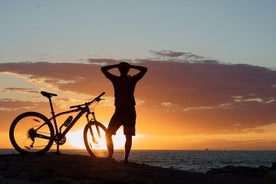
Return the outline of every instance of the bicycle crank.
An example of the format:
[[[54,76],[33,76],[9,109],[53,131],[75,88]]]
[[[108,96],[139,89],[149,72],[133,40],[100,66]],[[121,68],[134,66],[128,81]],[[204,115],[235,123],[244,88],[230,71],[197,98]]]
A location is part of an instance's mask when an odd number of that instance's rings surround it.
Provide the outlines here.
[[[63,138],[61,134],[57,134],[55,137],[55,140],[56,144],[61,145],[65,144],[66,141],[66,137],[64,135]]]

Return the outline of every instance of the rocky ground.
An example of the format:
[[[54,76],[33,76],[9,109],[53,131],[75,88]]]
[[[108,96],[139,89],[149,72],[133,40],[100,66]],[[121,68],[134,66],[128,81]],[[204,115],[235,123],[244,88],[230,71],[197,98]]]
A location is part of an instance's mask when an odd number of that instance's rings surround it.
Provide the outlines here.
[[[172,169],[161,168],[135,163],[124,164],[115,160],[100,159],[92,160],[89,156],[63,154],[57,155],[53,153],[48,153],[41,156],[31,155],[23,156],[16,154],[0,155],[0,183],[14,184],[43,183],[49,183],[64,184],[62,183],[104,184],[114,183],[117,184],[167,184],[220,184],[276,184],[276,164],[271,167],[261,167],[256,168],[228,166],[220,169],[215,169],[208,171],[206,174]]]

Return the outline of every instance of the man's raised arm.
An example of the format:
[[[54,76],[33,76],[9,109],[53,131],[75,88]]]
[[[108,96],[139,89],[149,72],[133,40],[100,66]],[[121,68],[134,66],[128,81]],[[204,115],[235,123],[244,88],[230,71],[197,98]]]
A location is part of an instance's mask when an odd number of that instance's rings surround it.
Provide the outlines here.
[[[139,79],[140,79],[144,76],[147,71],[147,68],[142,66],[133,65],[129,65],[131,66],[129,67],[134,69],[139,70],[139,71],[140,72],[133,76],[136,77]]]
[[[113,74],[111,74],[108,70],[118,67],[118,65],[116,64],[114,65],[109,65],[101,67],[101,70],[107,78],[111,76],[113,76]]]

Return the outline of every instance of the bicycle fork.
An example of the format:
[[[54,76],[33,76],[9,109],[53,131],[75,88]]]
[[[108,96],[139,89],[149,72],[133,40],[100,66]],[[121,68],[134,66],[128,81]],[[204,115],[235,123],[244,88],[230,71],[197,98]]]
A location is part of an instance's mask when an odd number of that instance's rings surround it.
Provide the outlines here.
[[[91,123],[91,125],[89,129],[90,135],[91,133],[92,141],[93,142],[96,144],[100,143],[96,140],[94,132],[92,129],[93,128],[92,126],[93,124]],[[89,121],[89,120],[88,116],[90,115],[88,115],[86,116],[88,121],[88,122],[92,122],[95,121],[96,121],[95,113],[93,112],[89,113],[92,115],[92,119]],[[95,124],[95,126],[97,133],[98,136],[101,137],[101,134],[99,128],[97,124]]]

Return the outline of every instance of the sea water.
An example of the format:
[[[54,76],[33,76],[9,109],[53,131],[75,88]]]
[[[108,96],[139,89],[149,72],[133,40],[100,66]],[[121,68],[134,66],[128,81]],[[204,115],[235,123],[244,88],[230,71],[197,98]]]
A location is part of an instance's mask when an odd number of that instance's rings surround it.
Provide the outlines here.
[[[270,167],[274,161],[276,163],[276,151],[137,151],[132,153],[131,159],[139,163],[143,163],[151,165],[190,171],[199,172],[205,172],[213,168],[219,168],[230,165],[235,166],[244,166],[253,167],[266,166]]]
[[[209,170],[215,168],[220,168],[226,166],[242,166],[255,167],[264,166],[271,167],[272,163],[276,161],[276,151],[206,151],[197,151],[175,150],[132,150],[129,157],[129,161],[144,164],[166,168],[172,168],[182,170],[197,172],[202,172],[204,173]],[[74,154],[89,155],[85,150],[75,150],[61,150],[61,153]],[[124,154],[123,150],[119,150],[114,152],[114,158],[119,161],[123,160]],[[0,154],[8,154],[17,153],[15,150],[0,150]]]

